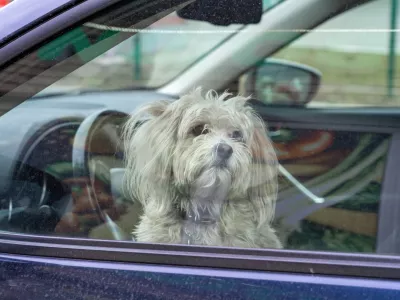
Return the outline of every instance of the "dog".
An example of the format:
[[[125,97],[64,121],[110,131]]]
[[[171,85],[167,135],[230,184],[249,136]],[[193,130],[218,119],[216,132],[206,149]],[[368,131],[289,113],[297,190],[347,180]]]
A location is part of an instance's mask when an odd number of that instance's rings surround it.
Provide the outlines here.
[[[248,104],[249,97],[234,96],[226,91],[220,95],[211,89],[202,97],[202,88],[198,88],[174,101],[158,101],[142,107],[130,115],[123,127],[122,134],[126,171],[124,183],[130,198],[138,200],[144,209],[138,225],[132,233],[136,241],[147,243],[160,243],[249,248],[281,248],[282,245],[271,225],[273,220],[278,187],[277,177],[278,171],[278,162],[264,122]]]

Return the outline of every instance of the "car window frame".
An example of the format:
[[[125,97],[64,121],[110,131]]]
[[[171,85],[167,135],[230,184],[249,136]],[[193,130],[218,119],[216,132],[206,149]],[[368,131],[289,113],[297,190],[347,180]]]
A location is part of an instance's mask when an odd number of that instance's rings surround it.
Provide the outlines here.
[[[273,272],[286,272],[294,274],[301,274],[322,275],[388,279],[400,279],[400,256],[369,254],[310,251],[291,250],[231,248],[202,246],[141,243],[134,243],[126,241],[110,241],[102,240],[29,235],[0,232],[0,252],[9,254],[68,259],[77,259],[125,263],[165,265],[187,267],[228,269],[239,270]]]
[[[96,1],[92,0],[85,0],[83,1],[70,1],[50,11],[43,10],[36,12],[37,20],[26,23],[22,26],[12,32],[7,32],[3,33],[0,55],[0,68],[3,68],[29,52],[43,44],[48,40],[58,35],[65,29],[75,26],[85,18],[94,14],[98,13],[124,0],[100,0]],[[3,8],[1,14],[9,14],[24,9],[24,5],[27,5],[25,1],[18,2],[14,2],[10,5]]]
[[[313,251],[260,249],[247,249],[159,244],[134,243],[130,242],[42,236],[0,232],[0,252],[5,253],[48,257],[82,259],[104,261],[135,263],[164,264],[189,267],[212,267],[244,270],[273,271],[307,274],[333,275],[377,278],[400,279],[400,257],[392,255],[349,253],[337,253]],[[34,45],[23,47],[18,54],[7,62],[11,64],[22,57],[21,53],[26,53],[37,47],[47,40],[56,36],[65,29],[82,22],[84,18],[92,16],[93,11],[101,11],[120,1],[98,0],[88,0],[77,9],[72,8],[62,13],[61,18],[49,20],[26,33],[10,44],[8,51],[17,45],[31,41],[41,32],[40,40],[36,40]],[[400,146],[398,142],[395,146],[397,150]],[[28,97],[24,95],[24,100]],[[97,4],[101,1],[102,5]]]
[[[31,1],[21,0],[16,3],[14,0],[0,10],[0,19],[4,22],[0,28],[0,48],[19,36],[25,33],[46,21],[53,18],[72,7],[87,0],[58,0],[60,1],[43,0],[38,3],[32,3]],[[5,17],[9,15],[19,15],[16,19]],[[21,10],[22,2],[24,5],[24,10]]]

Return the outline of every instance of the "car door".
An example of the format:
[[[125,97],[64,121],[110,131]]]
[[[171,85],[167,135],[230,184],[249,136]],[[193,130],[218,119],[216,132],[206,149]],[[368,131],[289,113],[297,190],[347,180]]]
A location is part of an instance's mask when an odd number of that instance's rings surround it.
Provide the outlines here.
[[[0,294],[2,299],[207,299],[338,299],[347,297],[353,299],[397,299],[400,293],[398,279],[399,258],[395,255],[375,255],[345,250],[334,253],[322,248],[311,247],[302,241],[310,236],[298,237],[290,250],[254,249],[238,249],[157,244],[142,244],[127,240],[97,239],[56,232],[32,231],[27,228],[7,226],[2,222],[0,237],[0,271],[1,281]],[[10,195],[18,195],[22,190],[10,191],[7,184],[18,186],[19,177],[9,177],[7,171],[13,172],[23,160],[16,156],[35,145],[45,133],[63,125],[67,119],[69,127],[62,131],[56,131],[46,145],[37,156],[41,158],[52,157],[60,151],[55,145],[69,139],[67,135],[77,125],[88,124],[92,117],[102,113],[104,108],[117,110],[134,109],[136,104],[129,107],[126,98],[118,102],[116,94],[97,94],[85,103],[78,93],[62,100],[50,94],[41,98],[29,98],[71,72],[134,34],[135,30],[123,33],[107,32],[108,26],[116,24],[124,28],[149,18],[147,25],[161,18],[160,9],[166,15],[182,3],[172,1],[148,3],[143,11],[143,2],[129,1],[115,1],[99,6],[90,1],[73,3],[68,9],[58,11],[58,17],[41,20],[23,34],[13,36],[12,41],[5,42],[0,50],[1,64],[0,75],[2,95],[0,101],[4,104],[1,128],[4,146],[1,153],[3,170],[1,216],[5,220],[22,208],[28,214],[22,214],[15,225],[25,223],[27,217],[41,220],[49,211],[49,206],[39,206],[38,215],[31,212],[35,207],[11,201]],[[357,111],[313,110],[298,108],[276,108],[258,104],[257,108],[270,124],[277,145],[286,136],[297,130],[296,137],[311,136],[316,139],[327,134],[330,147],[335,139],[349,141],[350,146],[356,147],[364,132],[369,133],[380,142],[391,134],[375,124],[370,116],[362,118]],[[62,187],[52,175],[55,167],[64,170],[65,165],[52,165],[53,169],[45,171],[53,181],[42,181],[34,175],[43,173],[32,163],[29,174],[40,181],[23,192],[36,196],[35,191],[55,186],[57,191]],[[307,186],[307,183],[280,156],[282,165]],[[175,96],[141,92],[138,97],[168,97],[173,100]],[[60,40],[75,41],[75,49],[59,47]],[[13,7],[20,9],[28,2],[16,1]],[[303,221],[304,213],[300,217],[295,214],[294,221]],[[363,131],[367,123],[366,118],[374,124]],[[116,16],[129,12],[123,20]],[[353,126],[355,138],[350,132],[349,125]],[[108,107],[104,103],[104,97],[108,97]],[[389,114],[388,122],[396,117]],[[295,144],[304,141],[297,137]],[[10,208],[10,203],[21,205]],[[285,204],[282,209],[293,207]],[[28,99],[20,107],[14,107]],[[278,214],[283,215],[278,205]],[[297,2],[287,0],[290,5]],[[339,129],[345,133],[339,136]],[[394,225],[388,222],[392,231]],[[371,130],[377,127],[383,130]]]

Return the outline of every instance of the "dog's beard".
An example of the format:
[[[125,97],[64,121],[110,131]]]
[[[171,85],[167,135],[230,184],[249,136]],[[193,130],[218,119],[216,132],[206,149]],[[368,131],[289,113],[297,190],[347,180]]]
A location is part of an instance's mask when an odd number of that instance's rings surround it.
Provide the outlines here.
[[[221,210],[224,203],[228,197],[228,194],[231,188],[232,182],[232,177],[230,172],[226,169],[221,169],[217,167],[213,167],[203,171],[190,188],[189,197],[189,202],[188,206],[189,214],[195,216],[198,220],[205,219],[218,220],[221,215]]]
[[[185,140],[178,142],[174,152],[173,165],[174,180],[177,188],[183,191],[184,194],[187,194],[188,189],[197,186],[210,186],[215,185],[217,181],[230,182],[229,187],[229,194],[241,195],[243,196],[249,184],[249,178],[248,176],[252,159],[248,149],[244,145],[232,144],[233,152],[231,157],[225,161],[221,161],[215,153],[215,147],[220,140],[217,138],[205,138],[194,141],[190,140]]]
[[[233,150],[232,156],[228,159],[223,161],[215,154],[215,145],[221,140],[217,138],[203,138],[195,141],[185,140],[178,144],[175,151],[174,162],[174,179],[176,188],[181,191],[184,197],[179,197],[181,200],[180,206],[185,213],[186,218],[194,218],[197,220],[213,220],[217,221],[220,219],[223,207],[227,199],[234,198],[246,198],[245,194],[250,182],[248,175],[251,163],[251,157],[249,151],[245,146],[231,143]]]

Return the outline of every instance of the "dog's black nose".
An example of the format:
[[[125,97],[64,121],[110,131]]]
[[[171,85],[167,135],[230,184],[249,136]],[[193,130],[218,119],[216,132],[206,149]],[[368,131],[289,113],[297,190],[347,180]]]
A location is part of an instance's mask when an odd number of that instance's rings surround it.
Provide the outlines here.
[[[219,157],[223,159],[227,159],[232,155],[233,151],[232,147],[225,143],[221,143],[217,145],[217,154]]]

